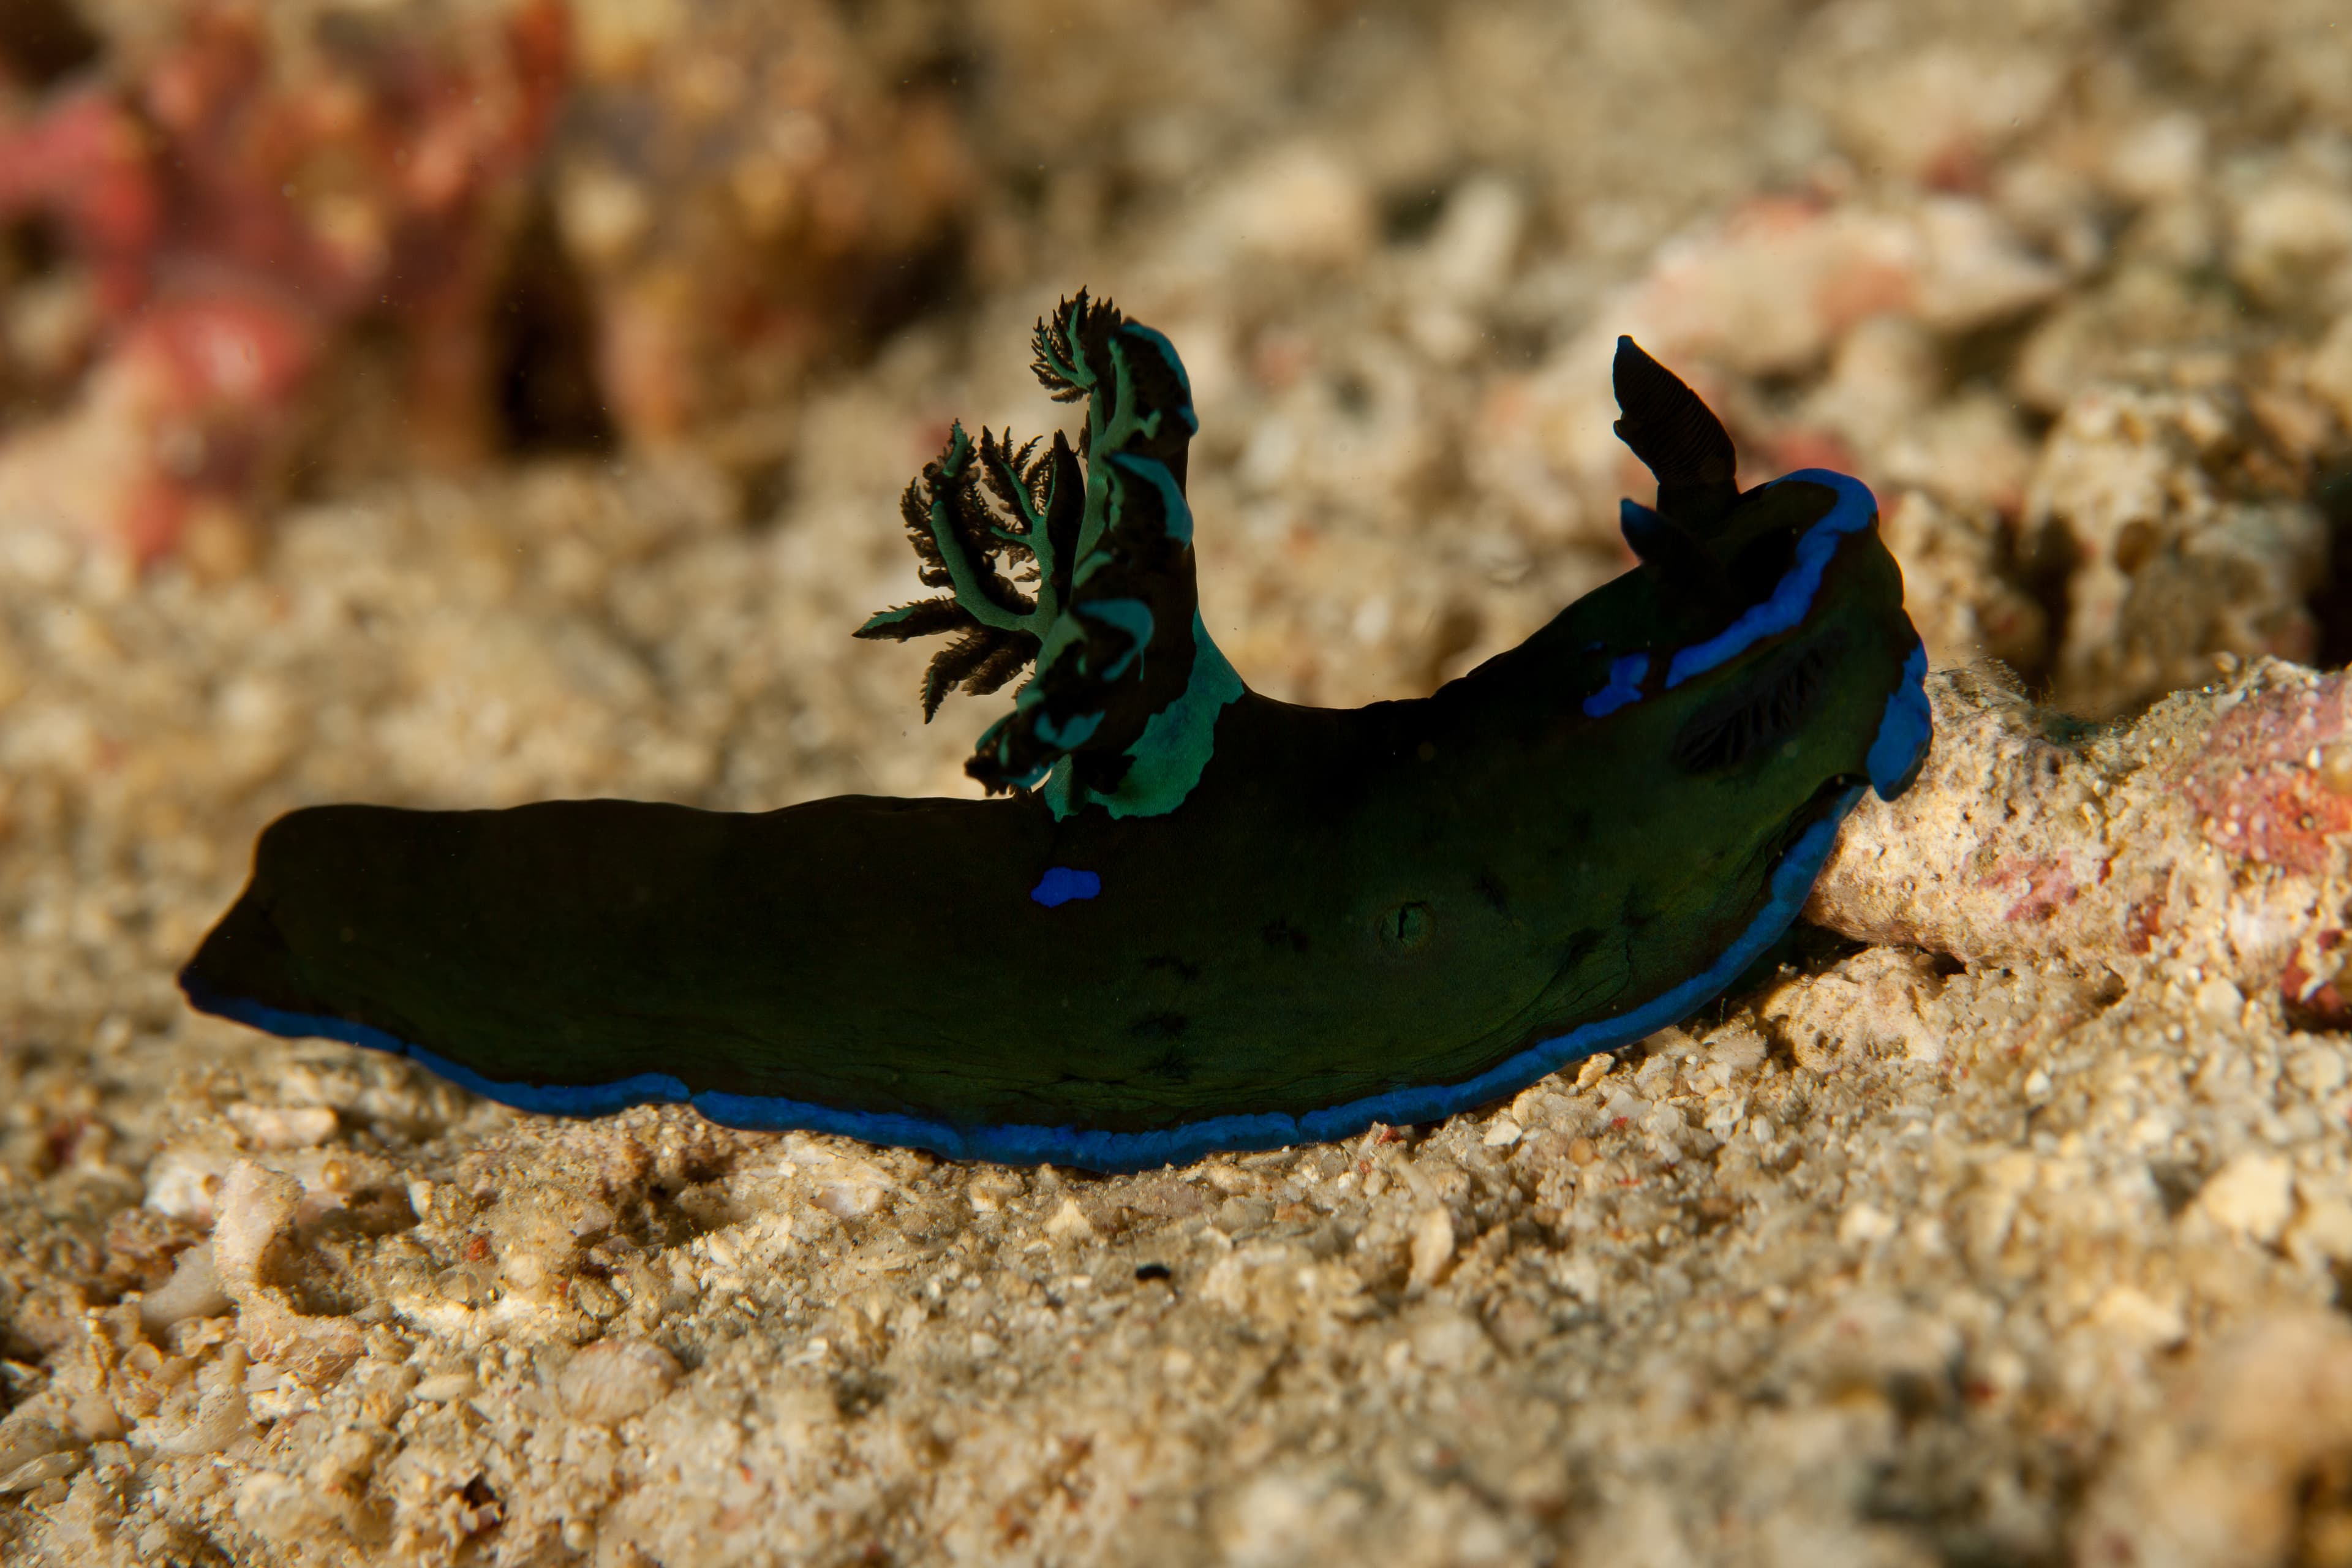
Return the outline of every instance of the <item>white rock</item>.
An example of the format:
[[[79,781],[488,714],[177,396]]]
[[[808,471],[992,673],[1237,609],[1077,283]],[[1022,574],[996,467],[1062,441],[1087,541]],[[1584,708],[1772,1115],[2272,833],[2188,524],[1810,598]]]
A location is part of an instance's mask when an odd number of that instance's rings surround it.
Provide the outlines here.
[[[173,1275],[160,1287],[144,1294],[138,1304],[141,1322],[150,1331],[160,1331],[185,1320],[223,1315],[233,1305],[215,1266],[213,1244],[204,1243],[183,1251],[175,1261]]]
[[[460,1369],[428,1375],[417,1384],[413,1392],[414,1398],[420,1404],[447,1404],[468,1396],[478,1390],[478,1380],[472,1372]]]
[[[2199,985],[2194,994],[2193,1005],[2200,1015],[2216,1023],[2234,1023],[2240,1018],[2244,1004],[2244,996],[2236,984],[2224,976],[2209,977]]]
[[[2119,1339],[2144,1352],[2162,1350],[2179,1343],[2187,1338],[2188,1322],[2177,1304],[2160,1301],[2131,1285],[2117,1285],[2106,1291],[2092,1312],[2093,1320]]]
[[[1769,1043],[1757,1029],[1746,1024],[1733,1024],[1708,1037],[1706,1042],[1709,1058],[1738,1073],[1751,1071],[1763,1064],[1769,1056]]]
[[[588,1423],[609,1426],[643,1413],[669,1392],[681,1375],[681,1366],[669,1352],[647,1342],[604,1340],[583,1348],[563,1369],[558,1380],[558,1393],[572,1414]]]
[[[232,1167],[218,1194],[212,1261],[222,1283],[233,1294],[256,1281],[260,1261],[268,1246],[290,1226],[302,1196],[301,1184],[291,1177],[273,1173],[248,1160]]]
[[[1895,1232],[1895,1222],[1883,1211],[1867,1203],[1856,1203],[1848,1206],[1841,1217],[1838,1228],[1838,1237],[1841,1243],[1851,1246],[1871,1246],[1885,1239]]]
[[[324,1106],[289,1107],[263,1106],[240,1103],[228,1106],[226,1113],[256,1149],[274,1151],[312,1148],[332,1137],[340,1125],[334,1110]]]
[[[1096,1231],[1074,1198],[1066,1196],[1058,1209],[1045,1223],[1044,1228],[1048,1236],[1057,1241],[1076,1243],[1095,1237]]]
[[[1413,1327],[1411,1342],[1415,1362],[1435,1370],[1454,1372],[1472,1370],[1486,1358],[1490,1344],[1484,1331],[1475,1320],[1459,1311],[1449,1310],[1433,1313]]]
[[[2188,111],[2176,111],[2160,116],[2117,140],[2108,158],[2108,177],[2127,195],[2147,202],[2178,195],[2190,189],[2201,174],[2205,161],[2206,135],[2202,121]]]
[[[1459,302],[1486,299],[1507,282],[1525,229],[1526,202],[1516,186],[1494,175],[1483,175],[1467,181],[1448,197],[1438,224],[1428,242],[1426,258],[1431,281],[1439,292]]]
[[[236,1162],[237,1154],[219,1142],[179,1142],[168,1145],[150,1163],[146,1174],[145,1206],[202,1225],[210,1225],[215,1220],[218,1194],[230,1167]]]
[[[1370,250],[1377,224],[1371,195],[1356,168],[1312,143],[1297,142],[1277,149],[1236,176],[1214,202],[1202,233],[1210,243],[1229,242],[1244,251],[1298,265],[1342,265]]]
[[[1410,1245],[1411,1262],[1410,1283],[1424,1287],[1434,1283],[1453,1258],[1456,1236],[1448,1212],[1443,1206],[1433,1206],[1421,1213],[1413,1223]]]
[[[0,1420],[0,1474],[10,1474],[29,1462],[69,1446],[68,1417],[61,1403],[52,1395],[41,1395],[26,1402]]]
[[[1916,318],[1942,332],[1964,331],[2011,316],[2056,294],[2066,282],[2062,269],[2027,252],[1990,207],[1969,198],[1937,197],[1923,203],[1916,218],[1916,241],[1922,251],[1916,298]]]
[[[2275,1241],[2283,1232],[2293,1212],[2293,1179],[2290,1163],[2281,1155],[2248,1152],[2236,1155],[2202,1188],[2195,1203],[2198,1209],[2221,1230],[2265,1243]]]
[[[72,1474],[81,1467],[84,1456],[80,1452],[52,1452],[19,1466],[0,1477],[0,1498],[35,1489],[51,1480],[60,1479]]]
[[[1239,1568],[1268,1568],[1321,1560],[1330,1556],[1328,1549],[1368,1509],[1362,1491],[1334,1483],[1328,1476],[1276,1472],[1259,1477],[1239,1494],[1218,1532],[1226,1561]]]
[[[2315,1268],[2352,1258],[2352,1204],[2333,1196],[2313,1201],[2306,1193],[2305,1204],[2284,1240],[2286,1250],[2299,1261]]]

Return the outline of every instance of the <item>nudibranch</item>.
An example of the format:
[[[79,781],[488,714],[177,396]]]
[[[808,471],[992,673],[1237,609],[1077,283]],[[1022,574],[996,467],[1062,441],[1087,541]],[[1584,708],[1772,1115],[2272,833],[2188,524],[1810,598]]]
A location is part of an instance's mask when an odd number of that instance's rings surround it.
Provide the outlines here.
[[[861,637],[950,637],[923,681],[927,718],[952,688],[984,695],[1033,670],[967,765],[987,799],[835,797],[754,816],[601,799],[444,813],[340,805],[289,813],[261,835],[250,883],[180,975],[194,1006],[284,1037],[322,1037],[404,1054],[470,1089],[530,1111],[587,1115],[674,1100],[737,1128],[816,1130],[960,1158],[1121,1171],[1447,1118],[1681,1019],[1720,993],[1785,933],[1863,789],[1893,798],[1914,779],[1930,739],[1922,650],[1864,484],[1818,468],[1739,489],[1730,437],[1697,395],[1625,338],[1616,352],[1617,432],[1657,478],[1656,506],[1622,502],[1622,531],[1639,564],[1567,607],[1528,639],[1425,697],[1344,710],[1294,706],[1249,690],[1199,616],[1185,458],[1196,425],[1185,368],[1165,336],[1080,293],[1038,326],[1035,371],[1055,398],[1086,405],[1076,442],[952,433],[902,509],[930,598],[873,616]]]

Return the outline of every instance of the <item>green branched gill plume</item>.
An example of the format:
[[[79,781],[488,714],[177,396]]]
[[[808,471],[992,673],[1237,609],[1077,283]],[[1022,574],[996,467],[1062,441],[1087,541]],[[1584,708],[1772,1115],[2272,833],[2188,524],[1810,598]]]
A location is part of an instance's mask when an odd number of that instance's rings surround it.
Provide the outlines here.
[[[943,451],[903,493],[901,510],[924,586],[950,589],[947,595],[877,612],[853,634],[863,638],[898,640],[949,634],[956,639],[934,657],[924,676],[921,699],[927,722],[951,689],[983,697],[1001,689],[1033,661],[1066,592],[1067,573],[1055,540],[1057,490],[1066,498],[1059,530],[1073,536],[1078,488],[1075,456],[1059,435],[1042,455],[1035,439],[1015,447],[1010,431],[1001,437],[985,428],[975,445],[958,423]],[[1024,577],[1035,588],[1034,597],[1022,590]]]
[[[1159,813],[1182,798],[1209,758],[1214,717],[1241,688],[1199,624],[1192,549],[1192,517],[1183,492],[1188,443],[1197,426],[1184,370],[1165,337],[1082,290],[1037,323],[1032,369],[1055,400],[1087,404],[1077,437],[1021,443],[984,429],[975,444],[958,424],[940,456],[908,488],[901,504],[922,584],[945,595],[877,613],[856,635],[876,638],[950,637],[927,668],[921,696],[927,722],[951,689],[987,696],[1032,666],[1036,673],[1014,693],[1014,709],[984,731],[966,768],[993,794],[1054,784],[1045,796],[1059,816],[1098,802],[1118,815]]]
[[[1112,331],[1124,324],[1124,317],[1109,300],[1093,301],[1082,288],[1074,298],[1065,300],[1053,314],[1040,321],[1035,330],[1032,369],[1055,401],[1074,402],[1095,393],[1103,347]]]

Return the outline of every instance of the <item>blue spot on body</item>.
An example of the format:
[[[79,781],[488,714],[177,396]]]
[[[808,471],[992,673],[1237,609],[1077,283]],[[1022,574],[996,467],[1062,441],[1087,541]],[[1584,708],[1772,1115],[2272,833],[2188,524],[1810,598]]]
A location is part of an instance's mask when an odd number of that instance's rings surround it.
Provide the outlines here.
[[[1892,800],[1908,786],[1932,739],[1932,720],[1923,684],[1927,663],[1924,647],[1915,646],[1902,670],[1897,688],[1888,698],[1876,733],[1864,761],[1873,786],[1883,799]]]
[[[1053,867],[1047,868],[1029,895],[1033,901],[1050,909],[1070,901],[1091,900],[1098,895],[1101,886],[1100,876],[1093,871],[1063,867]]]
[[[1742,653],[1763,639],[1794,628],[1810,612],[1824,571],[1843,538],[1866,528],[1877,514],[1874,496],[1859,479],[1826,469],[1803,469],[1773,481],[1764,489],[1792,481],[1818,484],[1834,490],[1838,498],[1829,513],[1808,529],[1798,543],[1793,565],[1780,577],[1769,597],[1749,608],[1717,637],[1677,651],[1670,663],[1665,685],[1674,687]]]
[[[1599,718],[1641,700],[1640,681],[1646,677],[1650,657],[1646,653],[1623,656],[1610,665],[1609,684],[1584,700],[1581,710],[1588,717]]]

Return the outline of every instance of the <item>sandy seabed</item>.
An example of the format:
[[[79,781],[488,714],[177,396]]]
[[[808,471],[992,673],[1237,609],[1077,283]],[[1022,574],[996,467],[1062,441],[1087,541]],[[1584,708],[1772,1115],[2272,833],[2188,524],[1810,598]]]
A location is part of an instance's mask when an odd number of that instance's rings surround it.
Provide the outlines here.
[[[710,442],[625,443],[614,455],[352,480],[264,518],[253,559],[130,568],[68,515],[103,433],[88,409],[0,443],[0,1557],[32,1563],[1570,1563],[1591,1564],[2352,1564],[2352,1005],[2336,990],[2352,868],[2352,697],[2320,665],[2352,631],[2331,550],[2352,430],[2352,30],[2324,0],[2194,5],[1291,7],[1235,4],[1185,12],[1003,4],[972,13],[971,57],[996,64],[969,296],[779,407],[783,483],[747,492]],[[255,833],[284,809],[342,798],[456,808],[601,794],[757,810],[839,792],[969,793],[960,759],[993,705],[957,700],[927,729],[911,699],[924,652],[851,642],[848,629],[915,587],[895,499],[953,417],[1039,431],[1062,414],[1024,381],[1027,322],[1082,282],[1167,331],[1192,365],[1203,429],[1192,463],[1206,619],[1248,679],[1276,697],[1338,705],[1419,693],[1514,642],[1624,564],[1612,505],[1641,477],[1609,436],[1608,344],[1629,330],[1725,410],[1755,476],[1828,461],[1872,482],[1936,664],[1937,751],[1911,795],[1857,812],[1809,913],[1847,939],[1723,1008],[1449,1123],[1119,1178],[961,1165],[829,1138],[730,1132],[670,1109],[573,1122],[514,1115],[385,1058],[258,1037],[185,1010],[171,974],[240,885]]]

